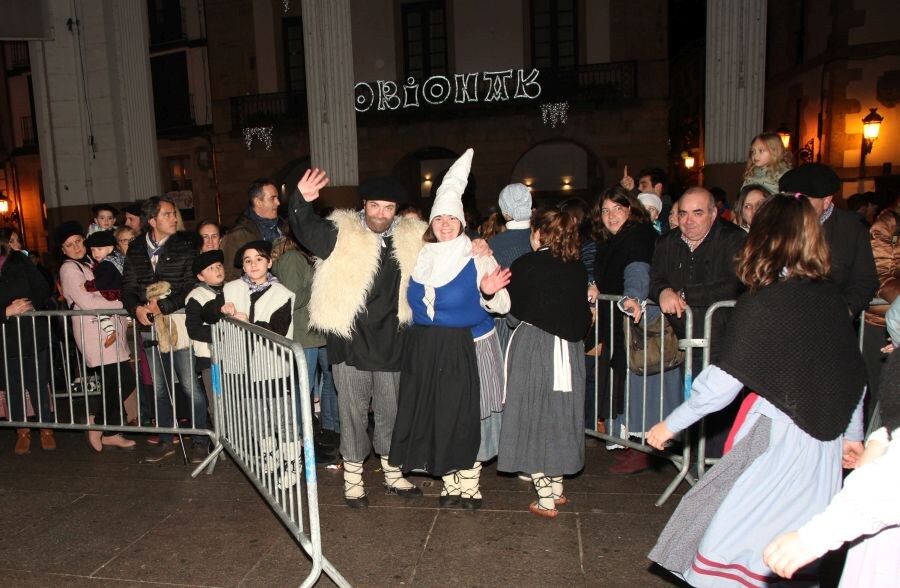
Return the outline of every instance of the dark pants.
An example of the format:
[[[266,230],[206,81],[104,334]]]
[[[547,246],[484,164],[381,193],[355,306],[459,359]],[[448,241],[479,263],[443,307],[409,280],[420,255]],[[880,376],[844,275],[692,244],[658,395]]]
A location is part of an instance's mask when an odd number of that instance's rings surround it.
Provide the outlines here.
[[[866,365],[868,378],[868,392],[865,404],[866,423],[870,422],[879,398],[879,385],[882,369],[886,356],[881,350],[887,343],[887,335],[886,328],[863,323],[863,337],[862,354]]]
[[[49,394],[49,348],[37,352],[36,357],[14,358],[5,358],[5,364],[0,362],[0,370],[7,381],[6,389],[10,407],[9,418],[14,421],[26,421],[26,416],[23,401],[26,389],[29,393],[30,400],[36,414],[31,420],[39,422],[55,422],[51,409]]]
[[[95,419],[95,424],[114,426],[120,426],[123,421],[124,407],[123,402],[135,388],[135,377],[133,369],[128,361],[104,365],[91,369],[100,378],[101,388],[101,398],[91,397],[91,413]],[[104,432],[105,436],[115,435],[115,432]]]

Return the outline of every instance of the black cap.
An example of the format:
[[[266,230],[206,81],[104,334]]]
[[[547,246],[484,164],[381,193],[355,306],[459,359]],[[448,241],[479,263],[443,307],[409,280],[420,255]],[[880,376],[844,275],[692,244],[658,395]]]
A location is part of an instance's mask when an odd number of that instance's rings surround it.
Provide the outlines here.
[[[96,231],[87,237],[84,243],[86,247],[97,247],[116,246],[116,240],[113,231],[109,230],[102,230],[100,231]]]
[[[267,254],[271,256],[272,246],[270,242],[263,240],[256,240],[245,244],[236,252],[234,260],[234,268],[242,268],[242,258],[247,249],[255,249],[259,251],[263,251]]]
[[[216,263],[220,263],[224,264],[224,254],[222,250],[216,249],[200,253],[194,260],[192,264],[192,271],[194,275],[199,274],[208,267]]]
[[[140,204],[134,203],[135,204],[130,204],[124,207],[124,212],[131,215],[135,216],[140,217],[142,213],[142,208]]]
[[[100,211],[104,210],[108,210],[112,212],[113,216],[117,216],[119,213],[118,209],[108,204],[102,203],[96,204],[92,207],[92,213],[96,216]]]
[[[359,185],[358,191],[362,200],[376,200],[394,202],[399,205],[406,204],[409,198],[406,189],[395,179],[388,177],[377,177],[365,181]]]
[[[828,166],[817,163],[810,163],[788,171],[780,178],[779,185],[780,192],[789,194],[800,193],[811,198],[823,198],[834,195],[840,191],[841,183],[836,173]]]
[[[74,235],[83,235],[84,233],[81,224],[76,221],[64,221],[62,224],[55,228],[52,235],[54,240],[58,246],[62,246],[65,241]]]

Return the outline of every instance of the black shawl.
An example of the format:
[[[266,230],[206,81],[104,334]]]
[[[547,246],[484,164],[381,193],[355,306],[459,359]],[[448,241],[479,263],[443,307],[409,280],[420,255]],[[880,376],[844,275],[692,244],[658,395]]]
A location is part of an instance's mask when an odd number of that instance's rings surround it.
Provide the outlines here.
[[[789,279],[768,286],[754,293],[746,293],[739,298],[729,321],[718,366],[784,412],[804,431],[819,440],[832,440],[843,434],[860,399],[867,376],[865,367],[845,303],[838,288],[830,282]]]

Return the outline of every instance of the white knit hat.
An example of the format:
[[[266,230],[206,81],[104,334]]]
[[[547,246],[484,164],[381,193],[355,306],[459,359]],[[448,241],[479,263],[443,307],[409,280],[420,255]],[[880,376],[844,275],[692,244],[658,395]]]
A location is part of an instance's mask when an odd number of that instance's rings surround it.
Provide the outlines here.
[[[660,198],[654,193],[640,193],[637,198],[638,200],[645,208],[650,207],[654,207],[658,213],[662,211],[663,204]]]
[[[467,184],[468,177],[474,152],[472,148],[468,148],[450,167],[447,171],[440,186],[438,187],[429,218],[429,223],[438,215],[449,215],[458,219],[464,229],[466,225],[465,216],[462,201],[462,196]]]
[[[500,193],[499,198],[499,205],[502,213],[509,216],[514,221],[523,221],[531,219],[532,209],[532,198],[531,193],[527,186],[521,183],[513,183],[503,188]]]

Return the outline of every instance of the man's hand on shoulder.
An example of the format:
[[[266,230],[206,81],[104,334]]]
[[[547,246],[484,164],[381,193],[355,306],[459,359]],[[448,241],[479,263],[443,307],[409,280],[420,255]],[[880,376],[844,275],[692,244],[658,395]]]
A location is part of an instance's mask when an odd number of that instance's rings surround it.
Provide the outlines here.
[[[473,256],[478,257],[488,257],[493,255],[493,252],[488,244],[486,240],[480,238],[472,240],[472,250]]]

